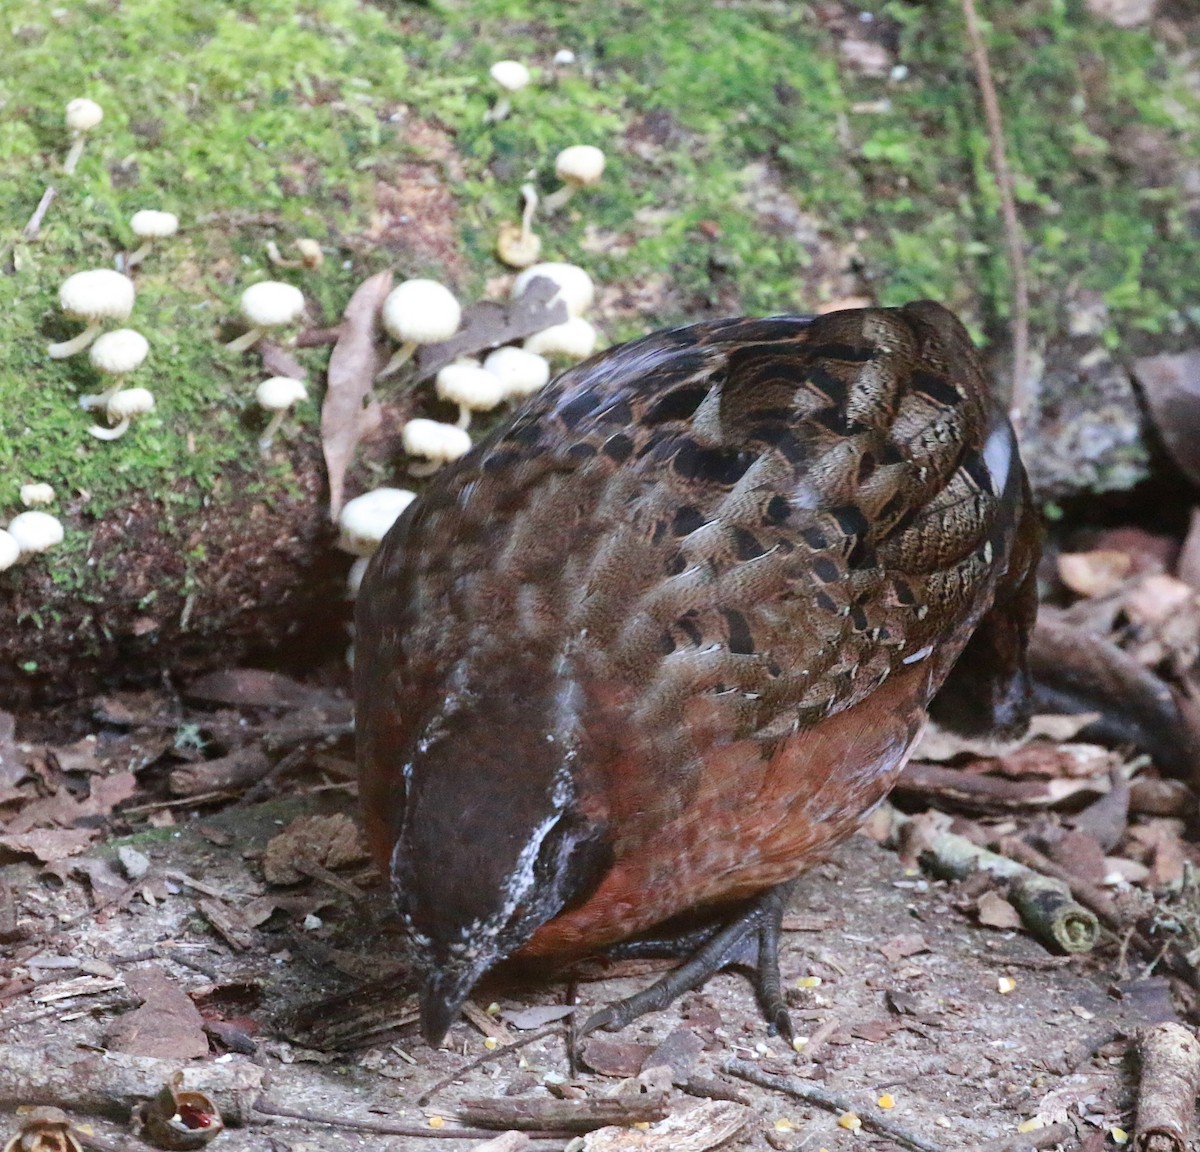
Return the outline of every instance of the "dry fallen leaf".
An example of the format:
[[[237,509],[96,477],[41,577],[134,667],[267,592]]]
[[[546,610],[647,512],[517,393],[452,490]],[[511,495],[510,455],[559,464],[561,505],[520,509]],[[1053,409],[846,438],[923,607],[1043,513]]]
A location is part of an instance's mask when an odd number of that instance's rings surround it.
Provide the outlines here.
[[[1021,917],[1012,904],[994,891],[987,891],[977,899],[977,916],[980,924],[1004,930],[1021,928]]]
[[[1133,570],[1133,559],[1128,553],[1114,550],[1098,550],[1079,553],[1062,553],[1057,558],[1056,565],[1060,580],[1069,590],[1081,596],[1092,598],[1106,596],[1116,591]]]
[[[108,1031],[107,1047],[131,1055],[172,1060],[183,1060],[207,1056],[209,1047],[200,1013],[186,993],[159,967],[151,965],[130,971],[125,978],[126,987],[142,1001],[141,1006],[118,1017]]]
[[[727,1101],[709,1100],[686,1112],[677,1113],[645,1130],[639,1130],[622,1127],[605,1127],[586,1134],[583,1139],[581,1152],[696,1152],[705,1152],[730,1140],[748,1124],[755,1114],[752,1109]]]
[[[329,816],[302,817],[295,820],[282,832],[269,841],[262,862],[263,873],[269,883],[277,885],[296,884],[307,877],[303,867],[306,863],[315,864],[329,870],[364,862],[367,857],[356,824],[343,813]]]
[[[381,335],[380,312],[393,283],[392,272],[386,271],[370,277],[356,289],[346,308],[339,336],[330,356],[321,420],[321,435],[330,492],[330,516],[335,520],[343,504],[345,475],[359,441],[380,423],[379,405],[372,398],[373,382],[385,359],[379,345]]]

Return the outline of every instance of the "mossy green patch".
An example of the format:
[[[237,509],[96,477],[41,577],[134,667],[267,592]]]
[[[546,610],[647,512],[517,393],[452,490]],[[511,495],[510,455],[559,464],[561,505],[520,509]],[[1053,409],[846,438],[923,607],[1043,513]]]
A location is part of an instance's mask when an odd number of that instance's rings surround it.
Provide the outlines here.
[[[16,509],[17,486],[36,477],[86,499],[62,559],[85,558],[87,522],[124,505],[131,490],[159,494],[168,525],[178,505],[194,506],[232,476],[269,494],[292,482],[284,453],[261,465],[255,457],[254,360],[224,352],[241,288],[268,275],[300,284],[325,322],[337,315],[357,281],[392,258],[358,241],[374,220],[376,180],[415,160],[440,174],[443,157],[426,155],[406,127],[419,120],[442,127],[457,153],[461,294],[470,297],[501,270],[491,255],[499,222],[518,216],[520,184],[532,174],[543,192],[554,188],[553,155],[569,143],[597,143],[610,157],[603,183],[539,225],[548,258],[579,260],[604,284],[660,288],[609,321],[609,339],[720,310],[781,311],[814,308],[813,245],[800,228],[763,226],[763,172],[850,262],[856,245],[863,283],[885,303],[932,295],[964,310],[978,334],[1009,311],[1009,277],[978,94],[957,9],[869,0],[830,26],[810,6],[714,0],[685,7],[630,0],[567,6],[550,0],[464,0],[438,8],[341,0],[257,0],[252,4],[0,0],[0,28],[10,37],[0,81],[0,214],[4,221],[0,302],[8,325],[0,343],[0,515]],[[1060,330],[1063,300],[1078,289],[1099,293],[1109,308],[1107,342],[1195,324],[1194,271],[1200,264],[1200,229],[1175,176],[1200,162],[1200,102],[1180,60],[1145,30],[1120,30],[1089,19],[1081,0],[1034,0],[1018,6],[992,5],[991,48],[1029,246],[1037,334]],[[92,440],[76,399],[98,385],[85,356],[49,362],[44,345],[75,330],[56,310],[57,285],[73,270],[107,266],[134,242],[127,219],[144,206],[178,211],[184,229],[139,267],[134,325],[152,341],[151,359],[133,381],[153,388],[159,408],[115,444]],[[486,68],[502,56],[528,61],[537,77],[501,123],[484,122],[495,93]],[[71,179],[59,171],[69,143],[62,110],[72,96],[93,97],[106,111]],[[841,63],[838,46],[853,32],[884,42],[907,71],[865,76]],[[276,271],[264,260],[264,241],[317,237],[331,256],[318,271]],[[19,232],[50,181],[60,192],[35,243]],[[96,588],[95,574],[58,564],[65,586]],[[320,389],[296,416],[313,434]],[[551,63],[560,46],[577,53],[573,65]],[[400,275],[438,274],[438,267],[409,266]],[[302,354],[318,375],[324,352]]]

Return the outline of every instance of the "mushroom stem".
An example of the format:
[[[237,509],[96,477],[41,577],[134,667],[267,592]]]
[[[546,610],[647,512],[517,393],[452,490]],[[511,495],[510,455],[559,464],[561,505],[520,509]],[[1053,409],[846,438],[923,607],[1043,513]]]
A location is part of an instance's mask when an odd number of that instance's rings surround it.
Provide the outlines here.
[[[100,440],[111,441],[118,439],[124,435],[130,425],[130,417],[126,416],[114,427],[107,428],[97,425],[90,426],[88,430],[90,434]]]
[[[464,430],[468,429],[471,423],[472,413],[470,408],[463,404],[459,404],[459,416],[456,422],[455,426]]]
[[[48,356],[53,359],[61,359],[71,356],[89,346],[100,332],[102,324],[98,321],[90,323],[80,334],[70,340],[50,345],[47,349]]]
[[[233,352],[242,352],[253,346],[264,334],[264,328],[253,327],[245,333],[224,345],[227,350]]]
[[[533,184],[527,183],[521,186],[521,192],[524,199],[524,206],[522,216],[521,238],[523,243],[528,244],[532,237],[532,223],[539,202],[539,198],[536,189]]]
[[[124,378],[119,378],[116,382],[111,385],[102,393],[82,396],[79,401],[79,406],[86,411],[106,408],[122,387]]]
[[[377,381],[383,379],[399,370],[412,356],[419,345],[414,341],[408,341],[400,346],[385,366],[376,376]]]
[[[79,131],[75,135],[71,146],[64,161],[63,168],[65,174],[70,175],[74,173],[85,146],[85,133]]]
[[[258,440],[258,446],[261,453],[266,454],[269,450],[278,431],[289,410],[285,408],[274,412]]]
[[[576,186],[569,184],[565,184],[559,189],[545,197],[543,204],[544,210],[548,213],[554,213],[563,207],[570,199],[576,190]]]
[[[152,240],[145,240],[139,248],[125,258],[125,268],[133,267],[143,261],[150,252],[152,247]]]
[[[414,477],[419,478],[428,477],[438,471],[442,465],[442,461],[428,461],[409,464],[408,472]]]
[[[506,118],[511,110],[511,102],[507,96],[501,95],[491,109],[485,114],[484,123],[493,123],[498,122]]]

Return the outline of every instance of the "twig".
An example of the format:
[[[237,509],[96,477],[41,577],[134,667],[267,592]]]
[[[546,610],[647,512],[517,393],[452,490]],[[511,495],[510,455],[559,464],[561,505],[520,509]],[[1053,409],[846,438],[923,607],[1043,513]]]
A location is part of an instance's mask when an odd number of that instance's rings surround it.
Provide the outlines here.
[[[57,194],[56,188],[50,184],[45,190],[35,210],[23,230],[23,240],[30,241],[37,239],[44,219]]]
[[[415,1138],[488,1140],[496,1136],[495,1130],[464,1127],[435,1127],[399,1124],[387,1121],[356,1119],[307,1109],[286,1107],[261,1096],[254,1102],[254,1111],[262,1115],[322,1124],[341,1129]],[[527,1132],[530,1139],[543,1139],[568,1140],[576,1133],[564,1131]]]
[[[1137,1112],[1137,1123],[1133,1145],[1135,1152],[1184,1152],[1188,1149],[1197,1092],[1200,1082],[1200,1043],[1189,1029],[1175,1023],[1163,1023],[1144,1028],[1139,1037],[1139,1052],[1141,1060],[1141,1074]]]
[[[524,1097],[469,1098],[458,1101],[451,1109],[455,1116],[468,1123],[474,1123],[493,1130],[563,1130],[579,1134],[614,1125],[625,1126],[663,1120],[669,1115],[667,1092],[661,1091],[627,1096],[622,1095],[579,1099]]]
[[[1064,1143],[1077,1135],[1076,1130],[1070,1123],[1057,1123],[1023,1134],[1011,1133],[976,1147],[978,1152],[1027,1152],[1031,1149],[1037,1150]]]
[[[1001,199],[1002,215],[1014,290],[1012,325],[1013,331],[1013,378],[1010,407],[1010,417],[1019,436],[1033,400],[1028,373],[1028,322],[1029,300],[1028,280],[1020,225],[1016,211],[1012,176],[1005,149],[1003,124],[986,48],[980,31],[974,0],[961,0],[991,145],[993,169]]]
[[[426,1106],[433,1096],[474,1069],[520,1049],[536,1041],[555,1034],[561,1025],[556,1024],[528,1034],[508,1044],[487,1052],[463,1065],[450,1074],[444,1077],[422,1092],[416,1101],[419,1106]]]
[[[781,1092],[807,1103],[838,1113],[854,1112],[861,1120],[864,1129],[885,1137],[917,1152],[944,1152],[942,1146],[927,1141],[883,1119],[857,1111],[844,1099],[833,1095],[807,1081],[792,1077],[780,1076],[765,1072],[750,1062],[734,1058],[724,1063],[721,1071],[765,1088]]]

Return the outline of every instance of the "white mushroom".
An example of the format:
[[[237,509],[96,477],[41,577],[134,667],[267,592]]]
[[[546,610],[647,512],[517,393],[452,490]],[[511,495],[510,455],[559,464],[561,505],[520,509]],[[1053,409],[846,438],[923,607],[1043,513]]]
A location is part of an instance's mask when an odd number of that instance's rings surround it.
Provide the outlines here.
[[[541,356],[525,350],[509,346],[505,346],[492,351],[484,361],[485,370],[496,377],[501,383],[503,399],[507,400],[527,397],[544,387],[550,378],[550,368],[546,360]]]
[[[519,62],[511,60],[502,60],[494,64],[490,70],[491,79],[501,88],[501,93],[493,107],[485,115],[485,122],[498,122],[504,119],[511,110],[510,95],[526,87],[531,82],[531,75],[527,67]]]
[[[374,553],[393,524],[416,497],[412,491],[382,486],[349,501],[344,505],[338,517],[339,535],[338,548],[358,557],[368,557]]]
[[[275,376],[261,382],[256,389],[256,399],[259,406],[273,414],[258,441],[260,451],[267,452],[288,411],[297,403],[307,398],[307,390],[301,381],[285,376]]]
[[[21,485],[19,492],[21,502],[27,507],[40,507],[52,503],[55,499],[55,493],[53,488],[50,484],[42,482],[32,482]]]
[[[496,407],[505,398],[502,380],[495,374],[476,363],[466,362],[456,362],[443,367],[437,374],[435,381],[435,391],[439,398],[459,406],[459,418],[456,426],[461,429],[469,427],[472,411],[488,411]]]
[[[47,353],[52,359],[62,359],[88,347],[100,331],[103,322],[107,320],[123,321],[129,317],[134,304],[135,286],[129,277],[108,269],[96,269],[73,274],[64,281],[59,290],[59,304],[65,314],[86,322],[86,328],[73,339],[48,346]]]
[[[402,444],[408,455],[425,458],[426,463],[413,464],[408,468],[411,474],[418,477],[430,475],[444,464],[459,459],[471,449],[471,441],[468,433],[454,425],[418,418],[405,423],[402,432]]]
[[[89,433],[97,439],[112,441],[121,438],[128,428],[132,418],[154,410],[155,402],[153,394],[145,388],[138,387],[116,392],[108,401],[105,407],[105,416],[112,427],[106,428],[96,425],[89,426]]]
[[[19,543],[11,533],[4,529],[0,529],[0,571],[6,570],[14,565],[20,557],[21,551]]]
[[[103,120],[103,110],[99,104],[87,98],[78,98],[70,101],[66,107],[65,120],[66,126],[73,136],[73,142],[64,162],[64,172],[68,175],[72,175],[83,152],[86,133],[97,126]]]
[[[538,202],[537,192],[532,184],[527,183],[520,187],[524,202],[521,224],[505,221],[500,225],[496,248],[499,259],[511,267],[522,269],[534,264],[540,255],[542,247],[541,239],[532,231],[532,221]]]
[[[574,361],[585,359],[594,351],[597,340],[596,329],[585,318],[574,316],[563,323],[549,327],[528,337],[522,344],[524,350],[552,358],[559,357]]]
[[[574,145],[560,151],[556,159],[556,173],[564,182],[563,186],[545,198],[544,205],[547,212],[554,212],[566,204],[576,190],[598,184],[604,170],[606,159],[603,150],[591,145]]]
[[[386,331],[401,345],[375,379],[383,379],[404,365],[420,345],[447,340],[457,332],[461,319],[461,307],[451,291],[437,281],[417,278],[404,281],[390,292],[385,300],[382,311],[382,324]]]
[[[324,263],[324,254],[319,242],[311,238],[300,238],[295,240],[293,246],[300,252],[300,260],[285,258],[274,240],[267,241],[266,248],[268,258],[274,265],[285,268],[302,268],[315,269]]]
[[[556,51],[553,60],[554,64],[558,66],[568,66],[576,63],[576,56],[575,52],[567,48],[562,48]]]
[[[43,552],[62,542],[64,535],[63,526],[57,518],[47,513],[39,511],[26,511],[14,517],[8,526],[8,532],[15,540],[19,548],[20,559]]]
[[[179,221],[178,216],[169,212],[151,209],[145,209],[134,213],[130,220],[130,228],[137,237],[142,240],[140,247],[126,258],[125,267],[137,266],[149,253],[155,240],[164,239],[174,235],[178,231]]]
[[[533,265],[519,274],[513,283],[512,296],[515,300],[524,293],[535,278],[542,277],[550,279],[557,287],[556,297],[565,303],[569,316],[580,316],[593,303],[595,291],[592,279],[585,270],[575,265],[559,262],[547,262]]]
[[[131,329],[118,329],[99,336],[89,351],[89,358],[93,366],[101,373],[114,377],[113,381],[102,393],[80,397],[80,407],[86,410],[105,408],[122,387],[126,376],[142,364],[148,355],[149,345],[145,337]]]
[[[305,302],[300,290],[289,284],[276,281],[262,281],[249,287],[243,292],[240,302],[240,312],[250,326],[249,331],[224,345],[228,350],[236,352],[245,351],[261,339],[267,329],[287,326],[295,322],[303,311]]]

